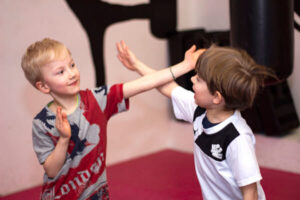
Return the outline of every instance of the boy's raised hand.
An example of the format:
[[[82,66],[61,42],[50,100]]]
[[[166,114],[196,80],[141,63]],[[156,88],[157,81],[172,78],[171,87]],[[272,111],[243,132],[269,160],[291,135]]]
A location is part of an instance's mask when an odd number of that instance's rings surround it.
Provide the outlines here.
[[[116,46],[117,46],[118,54],[117,56],[120,61],[121,61],[124,66],[130,70],[135,71],[137,70],[137,64],[138,60],[133,52],[130,51],[130,50],[124,41],[122,39],[122,41],[117,43]]]
[[[59,132],[61,137],[66,138],[70,138],[71,136],[71,128],[69,122],[68,122],[66,113],[63,113],[62,111],[62,107],[58,106],[56,112],[56,127],[58,131]]]
[[[189,66],[192,66],[190,67],[194,68],[199,57],[206,49],[200,49],[196,50],[196,46],[195,45],[191,45],[193,46],[185,52],[185,55],[184,62],[187,62]]]

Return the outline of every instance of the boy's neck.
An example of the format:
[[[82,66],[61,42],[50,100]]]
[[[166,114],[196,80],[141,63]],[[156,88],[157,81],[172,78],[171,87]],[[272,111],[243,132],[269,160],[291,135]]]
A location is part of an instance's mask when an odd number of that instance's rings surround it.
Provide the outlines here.
[[[214,123],[220,123],[222,122],[234,114],[234,110],[224,110],[212,109],[208,109],[206,113],[206,116],[209,121],[209,122]]]
[[[76,95],[68,97],[60,98],[52,96],[53,98],[53,103],[49,106],[50,110],[51,110],[55,113],[58,106],[60,106],[62,107],[62,111],[66,113],[68,115],[74,112],[78,105],[79,98],[78,96],[79,94]]]

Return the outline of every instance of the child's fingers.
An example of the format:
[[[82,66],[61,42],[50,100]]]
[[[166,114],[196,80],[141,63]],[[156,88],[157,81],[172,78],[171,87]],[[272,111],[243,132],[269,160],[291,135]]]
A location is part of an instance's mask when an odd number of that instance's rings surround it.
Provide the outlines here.
[[[116,45],[118,53],[121,54],[123,54],[123,51],[120,43],[117,43]]]
[[[121,42],[122,46],[123,54],[128,60],[130,57],[131,52],[129,48],[123,40]]]
[[[192,58],[192,55],[195,51],[196,47],[197,46],[193,45],[185,52],[185,58],[190,59]]]
[[[62,122],[62,112],[61,114],[62,108],[59,106],[58,105],[56,112],[56,126],[60,127]]]
[[[59,106],[58,105],[56,112],[57,117],[56,115],[56,117],[60,119],[61,119],[62,112],[61,114],[61,112],[62,108]]]
[[[121,44],[123,49],[126,49],[127,46],[125,42],[123,41],[125,40],[121,40]]]
[[[188,50],[188,52],[194,52],[196,49],[196,45],[193,44]]]
[[[127,60],[120,55],[117,55],[117,57],[120,61],[120,62],[124,64],[122,65],[126,65],[124,66],[128,67],[128,63]]]
[[[67,118],[67,114],[66,113],[62,113],[61,118],[62,118],[62,122],[68,122]]]
[[[129,55],[129,50],[127,46],[123,40],[121,42],[117,43],[118,58],[120,58],[118,59],[125,61],[123,60],[128,59]]]
[[[198,50],[194,52],[194,54],[196,57],[197,58],[207,49],[198,49]]]

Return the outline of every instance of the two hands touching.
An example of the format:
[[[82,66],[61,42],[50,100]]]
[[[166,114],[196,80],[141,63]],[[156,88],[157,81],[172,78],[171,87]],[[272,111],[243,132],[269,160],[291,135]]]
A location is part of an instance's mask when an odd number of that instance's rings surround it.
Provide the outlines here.
[[[174,88],[178,86],[174,79],[194,69],[199,56],[206,50],[204,49],[200,49],[196,50],[196,46],[194,45],[189,49],[185,52],[185,56],[183,61],[179,63],[164,69],[157,71],[149,67],[139,60],[135,55],[128,47],[124,41],[122,41],[116,44],[118,52],[117,57],[126,68],[132,71],[139,73],[142,77],[134,81],[129,82],[125,83],[123,89],[124,97],[128,98],[129,97],[145,91],[149,90],[156,87],[159,91],[161,93],[167,97],[171,98],[171,93]],[[140,82],[134,86],[137,91],[132,91],[132,88],[128,89],[126,84],[131,84],[135,82]],[[138,88],[142,88],[142,90],[138,90]],[[145,80],[141,82],[142,78]],[[151,85],[147,85],[147,81],[149,84]],[[127,94],[127,88],[129,92]],[[149,80],[147,80],[147,76]]]
[[[150,68],[147,70],[143,70],[150,72],[156,71],[151,68],[147,66],[139,60],[137,58],[134,53],[130,50],[124,41],[123,40],[119,42],[116,45],[118,51],[118,55],[117,56],[121,63],[128,69],[132,71],[135,71],[141,75],[143,75],[147,74],[147,72],[143,72],[142,68]],[[194,45],[189,49],[185,52],[185,54],[184,61],[186,65],[191,67],[190,68],[191,70],[195,68],[195,65],[199,56],[206,50],[204,49],[200,49],[196,50],[196,46]]]

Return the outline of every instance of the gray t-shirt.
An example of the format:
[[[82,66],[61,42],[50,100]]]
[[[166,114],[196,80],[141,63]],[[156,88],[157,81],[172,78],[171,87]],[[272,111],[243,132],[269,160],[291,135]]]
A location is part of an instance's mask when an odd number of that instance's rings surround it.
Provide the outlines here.
[[[106,174],[106,135],[107,123],[110,117],[115,114],[129,109],[129,101],[123,98],[123,84],[118,84],[110,87],[105,86],[89,90],[80,91],[79,96],[79,103],[75,111],[67,117],[71,127],[71,137],[67,153],[67,157],[63,166],[55,178],[50,178],[45,174],[44,179],[44,183],[42,191],[42,199],[90,199],[91,197],[99,199],[104,199],[108,198],[108,190]],[[47,106],[33,119],[33,146],[40,163],[43,164],[54,149],[59,138],[59,133],[55,126],[55,114]]]

